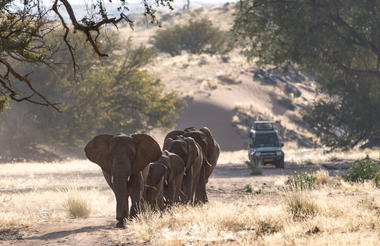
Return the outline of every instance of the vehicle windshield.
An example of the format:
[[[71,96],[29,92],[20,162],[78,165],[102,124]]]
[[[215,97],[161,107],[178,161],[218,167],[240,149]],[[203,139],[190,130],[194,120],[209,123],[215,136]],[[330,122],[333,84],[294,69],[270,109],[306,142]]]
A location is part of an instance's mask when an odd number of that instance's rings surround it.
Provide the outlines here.
[[[254,147],[280,147],[279,140],[277,135],[274,131],[273,133],[266,133],[256,134],[255,138],[254,139],[254,144],[253,142]]]

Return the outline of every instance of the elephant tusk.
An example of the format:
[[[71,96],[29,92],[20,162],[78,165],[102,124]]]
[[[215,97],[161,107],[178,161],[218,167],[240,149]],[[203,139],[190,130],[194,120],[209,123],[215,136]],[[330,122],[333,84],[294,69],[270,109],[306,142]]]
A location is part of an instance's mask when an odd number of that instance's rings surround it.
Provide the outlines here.
[[[183,195],[187,200],[187,195],[181,190],[178,191],[182,194],[180,195]]]

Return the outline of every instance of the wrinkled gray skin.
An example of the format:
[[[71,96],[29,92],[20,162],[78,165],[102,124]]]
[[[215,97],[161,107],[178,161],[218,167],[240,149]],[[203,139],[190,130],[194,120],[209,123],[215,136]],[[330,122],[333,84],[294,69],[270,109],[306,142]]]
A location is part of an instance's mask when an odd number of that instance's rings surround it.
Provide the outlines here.
[[[158,162],[154,162],[148,165],[149,169],[148,174],[145,181],[144,190],[144,196],[143,194],[144,199],[150,207],[154,210],[158,209],[163,210],[165,206],[164,201],[164,195],[163,197],[165,178],[167,175],[168,170],[166,166]]]
[[[210,131],[207,127],[203,127],[199,130],[194,127],[189,127],[183,131],[179,130],[175,130],[167,134],[165,141],[166,143],[166,139],[170,138],[174,139],[179,136],[191,137],[201,146],[203,154],[205,158],[202,164],[202,168],[200,172],[200,178],[196,193],[195,198],[196,203],[204,203],[208,201],[206,190],[206,184],[216,165],[220,152],[220,147],[213,137]]]
[[[194,196],[199,182],[201,169],[203,161],[203,155],[201,147],[190,137],[178,136],[174,139],[169,138],[171,137],[166,138],[164,144],[164,150],[174,153],[180,157],[184,161],[185,165],[185,173],[183,178],[182,187],[181,202],[194,204]]]
[[[86,145],[85,150],[86,155],[89,160],[99,165],[102,169],[103,174],[107,182],[115,194],[116,202],[116,219],[118,220],[117,227],[124,227],[124,218],[130,218],[136,216],[142,197],[144,186],[142,171],[149,163],[158,159],[161,155],[161,151],[157,142],[151,137],[145,134],[136,134],[131,136],[127,136],[123,134],[113,135],[99,135],[94,138]],[[132,203],[130,211],[129,211],[128,197],[131,197]]]

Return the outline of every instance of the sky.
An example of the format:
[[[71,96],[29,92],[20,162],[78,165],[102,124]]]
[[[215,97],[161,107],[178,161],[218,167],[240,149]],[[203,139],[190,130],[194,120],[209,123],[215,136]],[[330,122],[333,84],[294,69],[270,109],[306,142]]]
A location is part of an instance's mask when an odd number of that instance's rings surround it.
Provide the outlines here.
[[[223,4],[227,2],[237,2],[238,0],[199,0],[191,0],[190,3],[199,4]],[[70,3],[75,4],[80,4],[87,3],[85,2],[91,3],[92,0],[69,0]],[[187,0],[174,0],[174,3],[177,4],[181,4],[183,5],[186,1]],[[127,2],[132,3],[141,3],[141,0],[127,0]],[[113,2],[117,3],[117,0],[113,0]]]
[[[190,7],[198,7],[208,5],[214,5],[223,4],[229,2],[236,2],[239,0],[191,0],[190,3]],[[96,0],[69,0],[70,3],[77,5],[82,5],[86,3],[89,3],[96,2]],[[174,0],[174,5],[181,6],[187,1],[185,0]],[[128,0],[126,1],[132,5],[136,4],[140,4],[141,2],[141,0]],[[114,3],[118,3],[118,0],[113,0]],[[151,1],[154,2],[153,0]]]

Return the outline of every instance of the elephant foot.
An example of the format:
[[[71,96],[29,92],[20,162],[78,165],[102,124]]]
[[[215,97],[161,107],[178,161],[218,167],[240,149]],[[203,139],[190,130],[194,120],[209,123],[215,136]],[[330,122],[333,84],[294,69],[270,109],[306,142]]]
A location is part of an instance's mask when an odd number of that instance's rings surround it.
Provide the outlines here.
[[[118,221],[117,225],[116,223],[116,228],[120,228],[124,229],[125,227],[124,221]]]

